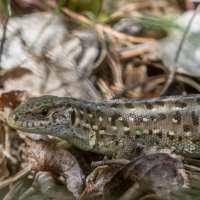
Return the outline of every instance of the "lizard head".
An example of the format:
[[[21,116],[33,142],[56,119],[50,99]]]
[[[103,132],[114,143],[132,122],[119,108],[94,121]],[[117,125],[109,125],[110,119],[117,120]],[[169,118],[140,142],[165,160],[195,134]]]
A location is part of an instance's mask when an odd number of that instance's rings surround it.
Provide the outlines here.
[[[61,132],[61,130],[65,130],[70,129],[74,123],[75,117],[75,111],[68,98],[64,98],[53,96],[47,95],[45,96],[37,97],[28,99],[27,101],[20,104],[9,116],[7,121],[10,126],[15,129],[27,132],[34,133],[46,134],[50,134],[54,133],[55,134]]]

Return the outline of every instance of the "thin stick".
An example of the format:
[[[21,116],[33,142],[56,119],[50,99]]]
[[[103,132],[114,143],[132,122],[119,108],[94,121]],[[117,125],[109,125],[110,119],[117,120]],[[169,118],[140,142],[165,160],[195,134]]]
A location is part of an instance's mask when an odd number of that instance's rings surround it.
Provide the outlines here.
[[[29,164],[28,166],[13,176],[1,181],[0,182],[0,189],[1,189],[8,186],[13,183],[17,181],[24,176],[30,172],[31,168],[31,167]]]
[[[92,28],[93,27],[97,30],[101,32],[101,33],[103,32],[108,34],[112,36],[113,37],[123,40],[127,40],[131,42],[138,43],[151,42],[155,42],[156,40],[152,38],[136,37],[125,34],[117,31],[113,29],[107,25],[98,24],[93,23],[92,21],[85,17],[70,10],[64,7],[61,9],[64,14],[69,16],[75,20],[81,22],[79,23],[83,23],[88,26]],[[56,4],[56,3],[52,1],[48,1],[48,5],[52,8],[55,8]]]
[[[113,164],[117,165],[115,164],[120,165],[125,165],[130,163],[130,160],[124,159],[112,159],[114,160],[109,160],[97,161],[93,161],[91,164],[91,166],[96,167],[96,166],[105,165],[112,165],[110,164],[114,165]]]
[[[11,0],[8,0],[6,1],[7,3],[8,16],[7,16],[5,21],[3,25],[3,32],[0,48],[0,65],[1,65],[3,50],[4,45],[6,40],[6,35],[7,27],[9,19],[10,18],[12,14],[11,8],[10,4],[11,6]]]

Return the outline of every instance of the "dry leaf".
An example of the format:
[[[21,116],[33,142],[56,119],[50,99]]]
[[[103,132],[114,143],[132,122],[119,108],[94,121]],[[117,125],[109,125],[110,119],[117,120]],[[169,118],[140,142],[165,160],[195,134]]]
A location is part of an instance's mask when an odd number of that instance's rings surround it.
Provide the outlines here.
[[[167,196],[171,191],[175,191],[183,187],[185,183],[184,177],[182,173],[180,173],[180,169],[183,169],[183,163],[177,159],[176,159],[165,153],[156,153],[148,155],[143,155],[136,158],[130,163],[123,167],[113,178],[110,182],[106,184],[105,189],[105,195],[114,197],[120,196],[132,186],[136,186],[139,185],[140,190],[145,190],[150,191],[158,196],[163,197]]]
[[[61,149],[57,148],[55,143],[41,140],[35,141],[34,141],[27,138],[25,140],[27,144],[25,151],[27,159],[27,160],[31,165],[33,170],[38,171],[47,171],[57,173],[61,175],[65,178],[66,184],[69,190],[70,191],[77,197],[81,192],[83,187],[84,181],[83,181],[85,176],[84,175],[75,157],[69,152],[64,149]]]

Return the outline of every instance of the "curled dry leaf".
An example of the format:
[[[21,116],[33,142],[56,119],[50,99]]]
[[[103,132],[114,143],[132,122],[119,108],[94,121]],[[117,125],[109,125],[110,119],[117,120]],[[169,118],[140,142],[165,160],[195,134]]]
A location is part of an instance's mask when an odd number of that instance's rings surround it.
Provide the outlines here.
[[[58,153],[58,158],[60,158],[60,162],[61,174],[65,178],[67,185],[68,189],[77,197],[82,192],[84,181],[85,176],[83,174],[82,170],[79,165],[76,159],[72,154],[67,151],[63,149],[59,149],[57,153]]]
[[[118,197],[126,191],[132,186],[138,185],[141,190],[151,191],[150,193],[156,194],[158,196],[162,197],[166,197],[170,192],[175,191],[183,187],[185,183],[184,176],[180,171],[180,169],[183,169],[183,163],[179,160],[172,157],[168,154],[162,153],[153,153],[155,154],[145,155],[139,156],[130,163],[121,169],[105,187],[105,197]]]
[[[56,173],[61,175],[65,178],[66,184],[69,190],[70,191],[77,197],[81,192],[83,187],[84,181],[83,183],[84,175],[76,159],[72,154],[67,151],[66,150],[57,148],[55,143],[40,140],[38,141],[34,141],[27,138],[26,137],[25,141],[27,145],[25,150],[27,159],[28,161],[31,165],[33,170],[38,171],[47,171]]]

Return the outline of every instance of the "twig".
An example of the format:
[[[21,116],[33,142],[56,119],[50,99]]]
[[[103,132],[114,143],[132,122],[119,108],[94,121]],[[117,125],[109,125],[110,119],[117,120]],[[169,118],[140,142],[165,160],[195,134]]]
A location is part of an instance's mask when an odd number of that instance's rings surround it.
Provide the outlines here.
[[[180,43],[176,52],[176,54],[174,60],[174,68],[172,69],[167,81],[161,92],[161,95],[165,95],[165,94],[167,91],[169,87],[172,83],[174,79],[178,66],[178,62],[180,55],[181,51],[183,47],[184,42],[186,38],[186,36],[188,33],[192,23],[197,14],[200,9],[200,5],[199,4],[195,11],[188,24],[183,35]]]
[[[102,165],[110,165],[114,164],[117,165],[115,164],[120,165],[126,165],[130,163],[130,160],[124,159],[112,159],[114,160],[109,160],[97,161],[93,161],[91,164],[92,167],[94,167]]]
[[[181,81],[189,85],[194,88],[199,92],[200,92],[200,84],[193,80],[188,77],[186,77],[182,75],[176,75],[175,79],[179,81]]]
[[[107,99],[111,99],[113,95],[113,93],[103,79],[98,79],[97,84],[99,87],[101,91],[105,97]]]
[[[197,172],[199,175],[200,171],[200,168],[195,166],[191,165],[184,164],[184,167],[185,169],[191,171],[189,172],[193,171],[191,172]]]
[[[88,183],[83,191],[80,195],[76,200],[80,200],[84,199],[84,198],[87,194],[90,189],[92,188],[92,184],[90,183]]]
[[[28,166],[13,176],[1,181],[0,182],[0,189],[1,189],[8,186],[13,183],[17,181],[28,173],[30,172],[31,168],[31,167],[29,164]]]
[[[7,16],[5,21],[3,25],[3,32],[0,48],[0,67],[1,65],[3,50],[3,49],[6,39],[6,35],[7,27],[9,19],[10,18],[12,14],[11,9],[11,5],[10,7],[11,3],[11,0],[7,0],[7,6],[8,16]]]
[[[149,52],[154,48],[152,44],[151,46],[151,43],[148,43],[148,44],[144,46],[140,46],[140,44],[138,49],[137,46],[133,49],[130,49],[122,51],[119,53],[121,59],[123,59],[132,58],[132,57],[141,55],[147,52]]]
[[[74,12],[64,7],[61,9],[64,14],[69,16],[75,20],[81,22],[79,23],[83,23],[88,26],[92,28],[92,27],[101,32],[101,33],[103,32],[108,34],[112,36],[113,37],[123,40],[127,40],[131,42],[137,43],[152,42],[156,41],[155,39],[151,38],[136,37],[127,35],[127,34],[122,33],[112,29],[112,28],[107,25],[97,24],[94,23],[90,20],[85,17]],[[52,8],[55,8],[56,4],[56,3],[52,1],[48,1],[48,5]]]
[[[109,50],[111,51],[107,52],[107,56],[108,62],[112,72],[114,81],[113,79],[114,84],[117,89],[117,90],[121,90],[124,86],[122,78],[122,67],[118,57],[117,56],[116,51],[113,50],[115,49],[111,49]]]

